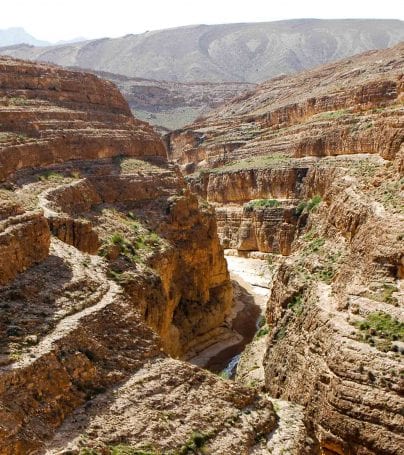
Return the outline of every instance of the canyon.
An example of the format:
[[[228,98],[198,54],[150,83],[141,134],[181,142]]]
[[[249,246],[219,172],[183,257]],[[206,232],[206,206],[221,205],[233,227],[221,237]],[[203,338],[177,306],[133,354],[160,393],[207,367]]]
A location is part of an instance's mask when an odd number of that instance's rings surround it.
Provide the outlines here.
[[[256,436],[270,432],[275,425],[275,414],[269,401],[255,390],[224,381],[212,374],[177,359],[202,342],[206,345],[232,308],[232,290],[224,257],[217,235],[214,211],[191,193],[178,169],[167,162],[163,142],[146,123],[134,119],[124,98],[112,85],[90,74],[72,72],[55,67],[2,58],[0,62],[1,119],[1,236],[0,299],[1,305],[0,454],[58,453],[60,445],[76,453],[100,450],[109,454],[131,444],[139,451],[187,451],[189,447],[207,444],[235,454],[254,445]],[[127,424],[118,428],[113,420],[123,412],[128,415]]]
[[[266,310],[266,325],[242,356],[237,372],[241,383],[253,378],[273,397],[303,406],[306,424],[325,454],[395,454],[403,451],[403,306],[403,169],[404,138],[403,91],[404,45],[400,44],[390,49],[370,52],[292,76],[277,77],[260,85],[254,93],[235,99],[194,124],[170,133],[166,139],[170,158],[180,165],[192,190],[210,202],[216,209],[219,238],[229,253],[245,257],[266,257],[273,271],[273,280]]]
[[[140,107],[151,106],[146,81],[61,67],[0,56],[0,454],[155,455],[215,454],[219,455],[310,454],[334,455],[397,454],[403,452],[404,256],[403,172],[404,168],[404,43],[391,48],[369,52],[287,76],[279,76],[258,85],[212,84],[204,94],[204,84],[191,84],[184,104],[196,93],[204,116],[161,137],[149,124],[132,116],[129,96]],[[168,111],[173,97],[186,93],[184,86],[166,83]],[[110,80],[126,87],[125,98]]]

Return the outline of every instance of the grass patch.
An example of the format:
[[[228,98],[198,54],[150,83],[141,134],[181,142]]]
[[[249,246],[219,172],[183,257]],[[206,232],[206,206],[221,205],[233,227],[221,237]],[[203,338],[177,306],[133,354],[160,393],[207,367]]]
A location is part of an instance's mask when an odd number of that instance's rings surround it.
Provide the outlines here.
[[[61,174],[57,172],[51,171],[45,171],[45,172],[38,176],[38,180],[43,181],[59,181],[64,179],[64,176]]]
[[[276,208],[280,206],[281,206],[281,204],[278,200],[274,199],[258,199],[250,201],[248,203],[244,204],[244,209],[249,212],[250,212],[257,208]]]
[[[143,171],[156,172],[160,172],[163,170],[156,165],[150,162],[133,158],[116,157],[115,159],[117,163],[120,166],[122,174],[129,174],[135,172]]]
[[[242,170],[255,169],[260,169],[276,167],[282,167],[288,164],[292,161],[292,158],[286,155],[278,153],[273,153],[273,154],[261,156],[256,156],[249,158],[243,159],[236,161],[230,162],[220,167],[209,169],[204,171],[208,173],[218,173],[233,172]]]

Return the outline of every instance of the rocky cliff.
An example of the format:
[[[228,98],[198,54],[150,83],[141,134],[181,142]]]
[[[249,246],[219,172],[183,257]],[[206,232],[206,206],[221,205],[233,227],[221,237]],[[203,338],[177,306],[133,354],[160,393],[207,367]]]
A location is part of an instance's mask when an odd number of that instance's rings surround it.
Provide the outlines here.
[[[178,169],[166,162],[164,144],[148,125],[133,118],[127,104],[113,85],[88,74],[66,71],[56,67],[2,58],[0,68],[1,109],[0,272],[0,453],[6,455],[34,453],[95,453],[183,451],[206,447],[213,453],[246,454],[261,435],[269,433],[275,427],[275,416],[270,402],[253,390],[224,381],[210,373],[168,356],[183,357],[188,349],[197,350],[199,338],[208,339],[212,331],[222,324],[232,305],[232,292],[226,265],[217,235],[214,212],[192,195]]]
[[[277,78],[261,85],[254,94],[235,100],[202,121],[170,134],[168,140],[170,157],[182,165],[192,188],[215,205],[221,239],[225,246],[238,249],[240,254],[250,251],[280,253],[288,257],[270,256],[275,274],[266,314],[267,325],[262,334],[265,338],[255,342],[250,349],[266,349],[261,356],[265,373],[264,386],[273,397],[292,401],[304,407],[306,426],[325,454],[392,454],[402,452],[403,400],[402,360],[404,336],[403,305],[403,153],[404,135],[403,84],[404,48],[402,44],[384,51],[374,51],[290,77]]]

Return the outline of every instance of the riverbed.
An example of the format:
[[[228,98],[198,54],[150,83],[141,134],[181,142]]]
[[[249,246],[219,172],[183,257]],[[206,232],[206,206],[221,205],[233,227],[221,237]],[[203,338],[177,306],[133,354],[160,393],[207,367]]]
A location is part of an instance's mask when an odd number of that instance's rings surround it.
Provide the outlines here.
[[[271,275],[267,261],[262,259],[256,259],[233,256],[226,256],[228,267],[233,285],[234,295],[234,303],[232,313],[226,321],[227,335],[220,339],[191,359],[190,362],[216,373],[222,372],[225,377],[233,378],[240,356],[247,344],[251,342],[257,332],[261,318],[265,312],[265,308],[269,293]]]

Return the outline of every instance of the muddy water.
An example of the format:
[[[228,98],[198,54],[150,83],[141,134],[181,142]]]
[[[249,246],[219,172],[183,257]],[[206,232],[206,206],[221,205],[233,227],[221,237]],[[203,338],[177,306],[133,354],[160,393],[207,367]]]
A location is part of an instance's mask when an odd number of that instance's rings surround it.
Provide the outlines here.
[[[259,319],[264,312],[269,292],[270,274],[266,260],[244,258],[230,256],[226,257],[234,289],[234,313],[228,322],[229,332],[234,332],[233,341],[219,341],[212,347],[204,350],[194,362],[215,373],[222,372],[228,377],[234,377],[240,356],[247,344],[251,342],[257,332]],[[203,357],[203,363],[199,361]]]

